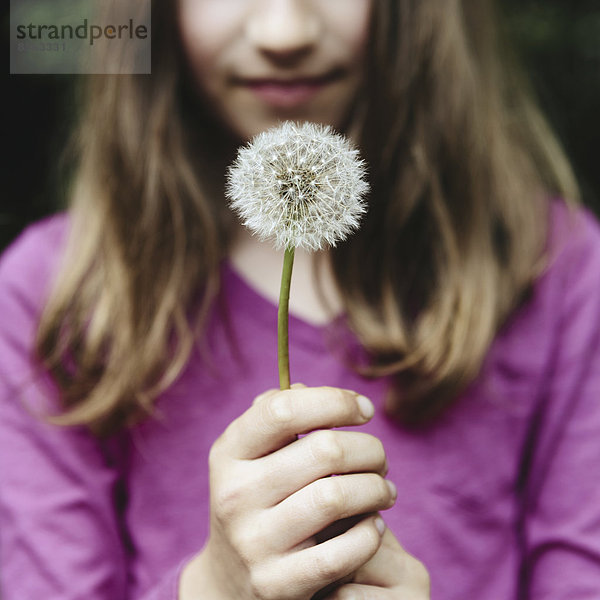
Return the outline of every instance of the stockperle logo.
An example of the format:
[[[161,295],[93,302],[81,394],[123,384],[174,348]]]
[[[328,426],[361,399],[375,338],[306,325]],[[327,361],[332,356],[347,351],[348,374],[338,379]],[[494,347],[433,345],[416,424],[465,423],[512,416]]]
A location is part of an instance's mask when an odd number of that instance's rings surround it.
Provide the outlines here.
[[[11,0],[10,27],[10,74],[99,74],[104,73],[126,74],[151,73],[151,29],[150,0]]]

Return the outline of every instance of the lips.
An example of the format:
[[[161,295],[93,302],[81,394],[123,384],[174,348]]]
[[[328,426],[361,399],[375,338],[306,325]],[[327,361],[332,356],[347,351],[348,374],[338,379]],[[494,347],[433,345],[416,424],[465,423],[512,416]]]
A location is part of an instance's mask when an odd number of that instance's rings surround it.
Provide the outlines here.
[[[340,76],[339,72],[333,72],[325,75],[319,76],[284,78],[258,78],[240,79],[239,84],[253,94],[263,102],[275,108],[293,108],[307,103],[332,83]]]

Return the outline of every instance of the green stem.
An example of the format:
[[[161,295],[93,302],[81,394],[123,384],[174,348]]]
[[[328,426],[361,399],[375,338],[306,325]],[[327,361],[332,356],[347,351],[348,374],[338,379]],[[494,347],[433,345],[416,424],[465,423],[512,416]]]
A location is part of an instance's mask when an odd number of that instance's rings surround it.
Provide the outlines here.
[[[280,389],[282,390],[290,388],[289,351],[289,336],[288,332],[289,316],[289,301],[290,289],[295,247],[285,249],[281,282],[278,315],[278,362]]]

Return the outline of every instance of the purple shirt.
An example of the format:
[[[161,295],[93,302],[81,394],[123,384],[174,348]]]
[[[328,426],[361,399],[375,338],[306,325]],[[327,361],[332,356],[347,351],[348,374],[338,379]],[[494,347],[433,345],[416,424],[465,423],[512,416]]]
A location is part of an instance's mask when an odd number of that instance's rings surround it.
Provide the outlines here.
[[[581,210],[571,224],[562,203],[553,204],[550,245],[552,262],[535,286],[533,296],[514,315],[495,340],[479,378],[441,420],[423,430],[410,432],[382,414],[381,406],[387,380],[366,381],[344,367],[339,352],[354,340],[332,327],[317,327],[292,316],[290,326],[292,379],[308,384],[348,387],[372,398],[379,411],[364,429],[382,439],[390,462],[389,477],[400,489],[396,506],[382,515],[401,543],[430,569],[433,600],[590,600],[600,598],[600,229],[592,215]],[[0,572],[2,600],[176,600],[178,576],[185,561],[202,549],[208,530],[207,454],[211,445],[229,423],[247,409],[256,395],[277,385],[276,352],[276,306],[259,295],[227,265],[223,266],[224,297],[240,345],[237,359],[226,337],[220,309],[215,311],[205,341],[210,350],[210,365],[196,352],[179,380],[158,400],[159,416],[101,443],[79,428],[62,429],[40,423],[23,406],[21,400],[34,409],[55,404],[57,395],[48,379],[34,379],[30,357],[36,321],[55,272],[67,226],[66,217],[60,216],[32,226],[1,256],[0,271]]]

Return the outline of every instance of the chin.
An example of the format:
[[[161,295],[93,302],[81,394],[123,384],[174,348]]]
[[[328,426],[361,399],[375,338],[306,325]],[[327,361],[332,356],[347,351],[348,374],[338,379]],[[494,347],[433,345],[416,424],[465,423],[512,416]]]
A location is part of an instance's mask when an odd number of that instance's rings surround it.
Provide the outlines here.
[[[224,124],[237,136],[244,140],[248,140],[265,130],[278,125],[282,122],[288,120],[299,122],[311,122],[331,126],[335,129],[342,132],[349,120],[347,116],[342,117],[338,114],[329,113],[329,111],[295,111],[272,113],[257,113],[241,112],[244,118],[236,118],[231,116],[223,115]]]

